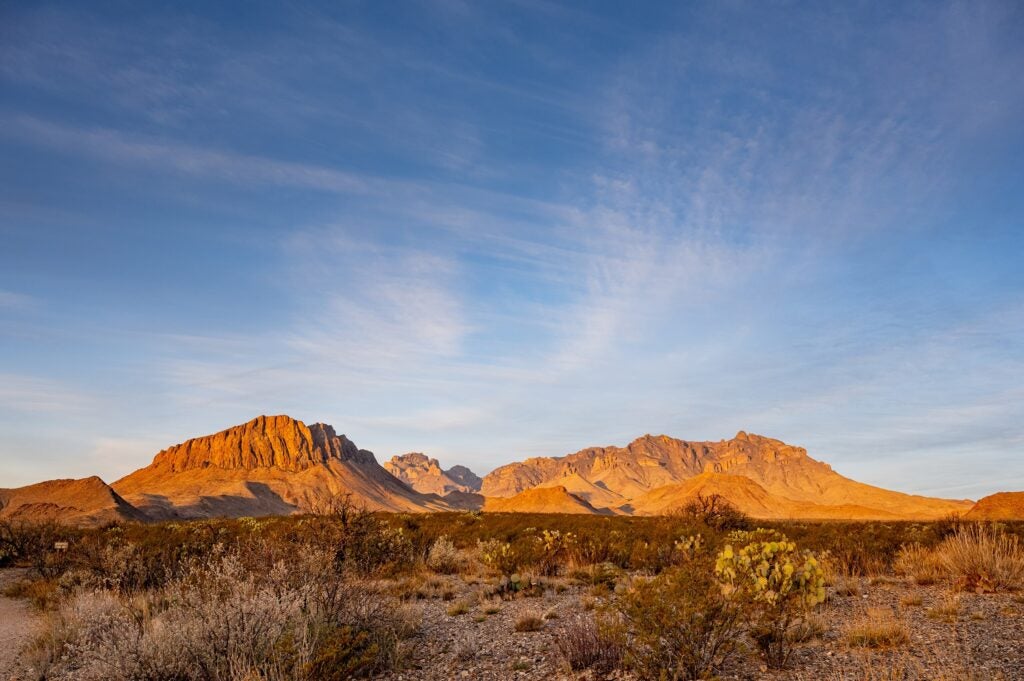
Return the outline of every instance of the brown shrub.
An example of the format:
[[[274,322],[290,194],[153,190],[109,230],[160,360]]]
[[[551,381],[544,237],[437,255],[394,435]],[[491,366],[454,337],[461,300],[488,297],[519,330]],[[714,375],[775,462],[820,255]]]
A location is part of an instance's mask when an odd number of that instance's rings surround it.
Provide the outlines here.
[[[620,666],[623,653],[623,640],[622,631],[607,620],[600,620],[591,614],[578,614],[568,621],[556,641],[558,653],[565,667],[571,671],[593,670],[597,675],[607,675]]]

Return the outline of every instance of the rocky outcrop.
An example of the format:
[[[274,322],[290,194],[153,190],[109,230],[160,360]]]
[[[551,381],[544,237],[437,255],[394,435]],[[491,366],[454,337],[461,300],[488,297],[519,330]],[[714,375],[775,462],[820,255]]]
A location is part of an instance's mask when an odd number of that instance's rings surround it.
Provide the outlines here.
[[[175,518],[274,515],[322,511],[343,499],[370,510],[403,511],[448,510],[442,499],[415,492],[381,467],[371,452],[362,450],[327,424],[309,425],[287,416],[260,416],[252,421],[209,436],[194,439],[159,452],[150,466],[139,470],[114,483],[114,489],[152,518]]]
[[[273,468],[285,471],[297,472],[324,465],[333,460],[363,464],[375,463],[372,453],[359,449],[343,435],[338,436],[330,425],[317,423],[307,426],[302,422],[287,416],[259,416],[248,423],[230,428],[213,435],[192,439],[162,451],[155,456],[151,467],[173,473],[198,469],[253,470],[263,468]]]
[[[479,492],[482,480],[465,466],[455,466],[446,471],[442,469],[437,459],[428,457],[421,453],[416,452],[393,457],[382,465],[390,473],[417,491],[424,494],[435,494],[443,496],[452,492],[473,493]]]
[[[967,520],[1024,520],[1024,492],[1001,492],[980,499],[964,516]]]
[[[971,502],[937,499],[904,494],[862,484],[837,474],[827,465],[808,456],[806,450],[777,440],[740,431],[733,439],[714,442],[689,442],[665,436],[646,435],[623,447],[588,448],[564,457],[530,459],[498,468],[484,478],[481,492],[487,497],[511,497],[527,489],[555,485],[564,486],[596,507],[632,509],[631,501],[660,488],[669,488],[706,473],[736,476],[752,480],[769,495],[796,503],[811,504],[822,514],[826,506],[847,508],[859,518],[872,513],[878,517],[938,518],[953,512],[965,512]]]
[[[0,489],[0,519],[34,522],[56,521],[80,525],[98,525],[121,521],[146,519],[144,514],[127,502],[100,478],[93,476],[88,478],[51,480],[23,487],[10,489]]]

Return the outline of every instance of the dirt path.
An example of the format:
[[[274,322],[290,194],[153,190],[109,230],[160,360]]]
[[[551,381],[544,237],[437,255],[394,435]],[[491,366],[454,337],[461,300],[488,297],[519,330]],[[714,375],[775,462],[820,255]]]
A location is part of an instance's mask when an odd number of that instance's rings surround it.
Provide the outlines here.
[[[0,681],[18,679],[15,675],[18,652],[34,632],[39,623],[39,616],[32,612],[28,604],[23,601],[9,598],[1,594],[7,587],[22,576],[24,571],[11,569],[0,570]]]

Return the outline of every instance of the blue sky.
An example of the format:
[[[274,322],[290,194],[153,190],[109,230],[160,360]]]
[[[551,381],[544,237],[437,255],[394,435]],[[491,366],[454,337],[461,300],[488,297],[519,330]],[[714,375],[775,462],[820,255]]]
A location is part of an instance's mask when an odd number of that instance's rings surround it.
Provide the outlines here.
[[[270,412],[328,422],[382,459],[413,449],[484,472],[513,459],[627,442],[646,432],[717,441],[743,429],[798,443],[851,478],[908,491],[969,498],[1024,485],[1024,9],[1016,2],[832,3],[467,3],[447,1],[392,3],[3,3],[0,24],[0,487],[95,473],[111,481],[145,464],[162,447]]]

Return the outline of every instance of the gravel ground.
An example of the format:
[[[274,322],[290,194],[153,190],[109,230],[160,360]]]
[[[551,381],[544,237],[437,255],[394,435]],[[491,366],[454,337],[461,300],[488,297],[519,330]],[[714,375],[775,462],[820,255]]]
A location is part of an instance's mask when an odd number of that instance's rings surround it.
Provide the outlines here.
[[[738,656],[723,671],[723,680],[783,679],[825,681],[862,681],[882,678],[881,671],[895,667],[915,670],[913,678],[921,681],[939,679],[1024,681],[1024,597],[1011,594],[961,594],[958,615],[948,618],[930,616],[929,611],[946,600],[950,593],[942,586],[919,587],[902,580],[886,580],[874,584],[860,580],[860,594],[841,596],[834,594],[818,613],[826,629],[820,638],[798,646],[787,669],[769,672],[751,652]],[[495,602],[469,598],[475,587],[462,587],[454,601],[422,600],[423,623],[402,671],[385,675],[387,681],[446,681],[450,679],[580,679],[564,670],[558,659],[556,640],[575,614],[583,612],[588,590],[573,585],[560,594],[550,589],[544,596]],[[889,649],[876,650],[853,648],[847,643],[845,633],[848,623],[864,615],[869,608],[889,610],[905,624],[910,641]],[[556,618],[546,620],[542,630],[535,632],[515,632],[515,622],[524,614],[556,613]],[[461,598],[473,603],[465,614],[449,615],[448,608]],[[921,605],[908,603],[916,597],[921,598]],[[621,674],[617,678],[633,680],[631,675]],[[499,609],[486,615],[487,607]]]
[[[24,576],[25,570],[6,569],[0,571],[0,680],[17,679],[16,673],[18,652],[34,633],[39,623],[40,617],[31,611],[27,603],[1,595],[11,583]]]
[[[798,646],[786,671],[768,671],[753,653],[740,654],[723,671],[722,680],[873,681],[905,678],[881,674],[893,666],[915,669],[912,680],[1024,681],[1024,594],[961,594],[956,616],[935,616],[930,611],[946,602],[951,594],[942,586],[921,587],[895,579],[872,583],[861,579],[852,595],[830,594],[830,600],[817,611],[824,630],[819,638]],[[483,584],[466,585],[459,577],[450,577],[435,594],[448,596],[413,601],[410,608],[423,614],[418,634],[407,642],[404,668],[381,677],[386,681],[448,681],[453,679],[558,681],[590,678],[586,674],[574,676],[562,668],[556,645],[561,632],[593,602],[588,588],[566,583],[539,596],[501,600],[482,596]],[[0,681],[14,679],[17,650],[28,641],[41,619],[23,602],[0,596]],[[846,641],[845,630],[849,623],[865,615],[868,609],[886,609],[905,624],[910,640],[887,650],[854,649]],[[515,623],[526,614],[542,618],[543,626],[539,631],[516,632]],[[0,590],[21,576],[14,570],[1,570]],[[621,672],[615,678],[625,681],[641,681]],[[465,612],[453,615],[457,603],[465,604]]]

